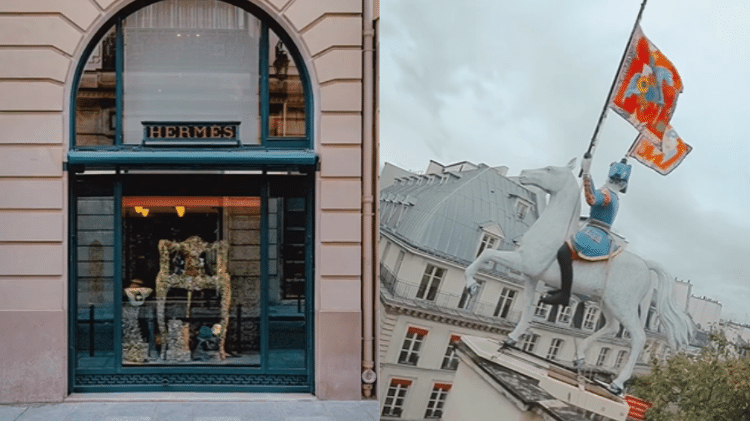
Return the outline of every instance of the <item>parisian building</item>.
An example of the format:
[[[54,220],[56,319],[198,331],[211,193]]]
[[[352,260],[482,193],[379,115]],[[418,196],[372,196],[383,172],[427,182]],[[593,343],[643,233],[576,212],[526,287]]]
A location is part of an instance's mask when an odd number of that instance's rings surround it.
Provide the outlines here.
[[[0,403],[61,401],[71,393],[128,391],[307,393],[328,401],[375,398],[378,323],[377,272],[377,56],[378,0],[72,0],[38,1],[0,1],[0,302]]]
[[[381,175],[380,208],[380,262],[381,336],[380,341],[381,379],[380,383],[381,419],[427,420],[441,418],[444,405],[450,393],[459,361],[454,347],[463,336],[489,338],[502,343],[518,321],[523,307],[523,274],[497,264],[481,269],[476,279],[481,286],[478,294],[470,296],[465,289],[464,270],[484,249],[513,250],[516,242],[544,211],[546,197],[540,190],[524,187],[507,174],[507,167],[494,167],[466,162],[444,165],[431,161],[424,173],[412,173],[386,163]],[[516,346],[523,350],[570,367],[575,357],[577,344],[604,325],[604,319],[596,301],[590,297],[574,294],[568,307],[537,305],[530,329]],[[602,339],[592,345],[587,353],[584,371],[588,376],[610,382],[627,359],[630,348],[628,332],[621,330],[616,336]],[[636,367],[636,373],[646,371],[652,352],[663,356],[668,350],[651,307],[643,321],[647,337],[647,346]],[[543,284],[537,287],[535,303],[547,289]]]

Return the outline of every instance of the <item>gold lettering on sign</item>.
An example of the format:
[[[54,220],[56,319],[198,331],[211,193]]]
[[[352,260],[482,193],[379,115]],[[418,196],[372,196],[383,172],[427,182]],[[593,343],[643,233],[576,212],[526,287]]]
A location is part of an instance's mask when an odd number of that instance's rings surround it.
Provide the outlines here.
[[[194,137],[197,138],[203,138],[207,137],[207,129],[209,129],[205,126],[195,126],[194,129]]]
[[[148,126],[148,137],[151,138],[158,138],[162,137],[161,131],[162,127],[158,126]]]
[[[234,138],[235,136],[235,130],[233,126],[224,126],[223,131],[223,137],[226,138]]]
[[[145,125],[145,135],[147,139],[236,139],[238,135],[238,128],[235,124],[219,125],[195,125],[188,123],[181,125],[165,125],[169,123],[161,123],[162,125]]]

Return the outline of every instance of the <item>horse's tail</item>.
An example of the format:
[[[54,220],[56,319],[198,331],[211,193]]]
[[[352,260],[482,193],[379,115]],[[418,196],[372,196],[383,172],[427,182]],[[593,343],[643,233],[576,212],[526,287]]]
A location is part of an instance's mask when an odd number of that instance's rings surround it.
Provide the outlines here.
[[[694,330],[692,322],[685,313],[679,309],[673,296],[673,278],[657,263],[653,261],[646,261],[647,266],[657,274],[658,280],[656,295],[656,309],[659,315],[660,325],[664,330],[671,348],[676,351],[688,345],[690,339],[693,335]]]

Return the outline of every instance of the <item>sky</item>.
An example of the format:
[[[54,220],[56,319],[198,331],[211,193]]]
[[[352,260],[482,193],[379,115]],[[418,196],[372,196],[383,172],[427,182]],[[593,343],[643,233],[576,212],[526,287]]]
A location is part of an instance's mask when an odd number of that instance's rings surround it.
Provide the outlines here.
[[[445,164],[462,161],[509,167],[508,176],[517,175],[523,169],[565,164],[575,156],[579,160],[587,149],[641,5],[641,0],[512,1],[506,0],[381,0],[380,45],[380,160],[411,171],[425,171],[430,159]],[[664,177],[630,158],[633,168],[627,193],[621,196],[620,209],[612,229],[627,238],[631,252],[660,263],[673,277],[692,283],[692,294],[720,301],[723,318],[750,324],[750,142],[746,139],[750,129],[750,2],[722,0],[708,1],[649,0],[639,23],[645,35],[675,66],[684,82],[671,123],[692,151],[675,171]],[[607,111],[590,169],[596,186],[604,184],[610,162],[621,160],[637,135],[636,129],[612,111]]]

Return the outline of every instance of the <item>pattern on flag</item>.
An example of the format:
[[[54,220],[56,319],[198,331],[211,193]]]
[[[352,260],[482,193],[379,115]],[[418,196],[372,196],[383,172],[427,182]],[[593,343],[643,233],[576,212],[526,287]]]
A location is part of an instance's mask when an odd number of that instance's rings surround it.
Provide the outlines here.
[[[645,136],[651,137],[653,142],[659,142],[663,137],[675,108],[678,94],[682,92],[683,86],[681,78],[673,65],[644,35],[639,25],[634,32],[622,67],[619,71],[613,97],[609,105],[612,109],[632,124]]]
[[[667,175],[678,166],[692,149],[692,147],[685,143],[670,124],[662,139],[655,141],[650,137],[639,134],[627,154],[648,167],[663,175]]]

